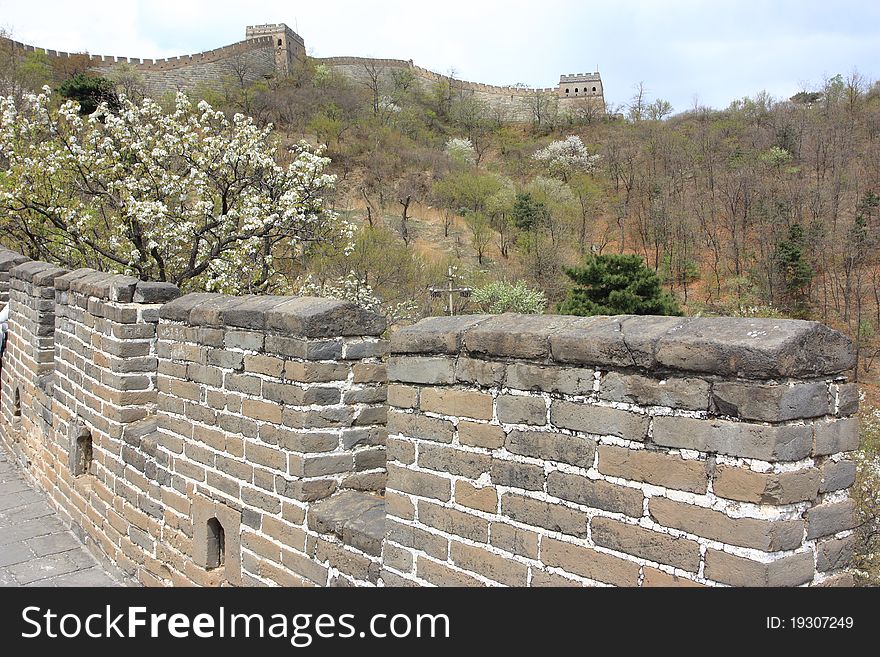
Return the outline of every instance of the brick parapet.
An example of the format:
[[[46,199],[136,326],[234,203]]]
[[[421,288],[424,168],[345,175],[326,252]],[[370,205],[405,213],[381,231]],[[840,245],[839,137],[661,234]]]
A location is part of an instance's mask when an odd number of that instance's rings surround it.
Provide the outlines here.
[[[393,335],[389,365],[389,415],[386,554],[395,554],[394,563],[383,563],[389,578],[419,584],[610,585],[815,585],[841,581],[852,546],[852,502],[848,496],[855,469],[847,455],[858,446],[856,389],[842,375],[853,363],[850,341],[819,323],[797,321],[642,317],[585,318],[507,315],[428,319]]]
[[[851,488],[857,440],[858,389],[844,378],[853,361],[849,340],[821,324],[800,321],[645,317],[473,316],[428,319],[394,334],[388,348],[384,319],[343,302],[325,299],[191,294],[180,298],[174,286],[83,269],[71,271],[0,252],[0,271],[10,274],[10,337],[0,376],[0,435],[82,538],[136,582],[148,585],[701,585],[823,585],[844,583],[853,548]],[[212,567],[211,526],[224,528],[226,563]],[[79,470],[84,438],[92,458]]]

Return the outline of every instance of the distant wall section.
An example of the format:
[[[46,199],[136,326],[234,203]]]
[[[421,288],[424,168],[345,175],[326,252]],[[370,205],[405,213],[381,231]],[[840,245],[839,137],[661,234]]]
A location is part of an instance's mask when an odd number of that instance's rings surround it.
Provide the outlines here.
[[[454,79],[415,65],[412,61],[355,57],[315,58],[316,63],[328,67],[361,84],[369,84],[372,76],[378,76],[382,83],[389,87],[393,85],[395,76],[402,71],[409,71],[418,85],[425,91],[431,90],[440,82],[450,82],[453,94],[472,97],[486,104],[500,121],[529,122],[536,118],[536,112],[548,112],[549,106],[556,102],[559,113],[575,115],[581,112],[605,112],[604,91],[599,73],[579,74],[561,76],[558,87],[538,88],[529,88],[510,86],[499,86]]]
[[[129,67],[138,78],[138,82],[149,96],[158,97],[170,92],[189,91],[201,86],[217,88],[227,81],[250,83],[278,75],[288,75],[296,57],[304,57],[305,49],[302,38],[285,25],[269,25],[247,26],[245,40],[213,50],[163,59],[145,59],[134,57],[99,55],[88,55],[92,72],[112,78],[123,65]],[[72,53],[42,48],[3,38],[4,45],[24,55],[31,52],[44,52],[52,61],[84,56],[84,53]]]

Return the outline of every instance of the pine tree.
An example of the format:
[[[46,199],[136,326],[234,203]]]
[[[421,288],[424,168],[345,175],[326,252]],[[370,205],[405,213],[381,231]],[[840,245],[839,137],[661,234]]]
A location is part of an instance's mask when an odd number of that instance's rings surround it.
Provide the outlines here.
[[[799,224],[793,224],[789,229],[787,239],[779,241],[776,246],[776,261],[780,269],[785,288],[785,301],[786,309],[795,314],[805,314],[808,308],[809,296],[809,287],[815,273],[805,257],[805,237],[803,229]]]
[[[606,254],[589,258],[582,268],[565,268],[565,274],[577,285],[570,290],[566,299],[559,305],[558,310],[561,314],[585,316],[630,314],[635,315],[682,315],[674,298],[662,291],[660,281],[656,273],[644,265],[643,259],[637,255]]]
[[[511,214],[513,220],[518,228],[522,230],[530,230],[541,223],[546,216],[547,210],[543,203],[534,200],[530,193],[518,193]]]
[[[79,73],[64,82],[57,90],[63,97],[77,101],[80,105],[79,114],[84,115],[89,115],[95,112],[102,102],[107,102],[111,111],[116,112],[121,108],[120,102],[112,83],[106,78]]]

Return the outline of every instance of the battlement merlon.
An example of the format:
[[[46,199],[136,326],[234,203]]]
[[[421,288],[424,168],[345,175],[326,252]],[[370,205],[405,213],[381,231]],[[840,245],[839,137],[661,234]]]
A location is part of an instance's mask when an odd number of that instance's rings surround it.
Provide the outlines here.
[[[600,75],[597,71],[593,73],[581,73],[562,75],[560,77],[560,84],[566,83],[583,82],[588,82],[601,81]]]
[[[295,42],[304,47],[304,39],[284,23],[278,23],[274,24],[265,24],[250,26],[246,26],[246,40],[250,40],[256,38],[264,36],[271,36],[282,33],[286,36],[286,38]]]

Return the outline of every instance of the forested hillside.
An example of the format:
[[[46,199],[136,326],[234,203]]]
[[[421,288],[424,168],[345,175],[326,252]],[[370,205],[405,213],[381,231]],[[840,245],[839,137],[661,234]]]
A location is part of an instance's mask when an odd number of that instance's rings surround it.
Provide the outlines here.
[[[650,99],[640,84],[629,103],[602,114],[588,107],[577,115],[563,115],[550,97],[536,96],[530,125],[513,125],[460,90],[451,76],[427,92],[404,71],[368,70],[363,82],[352,82],[313,62],[304,62],[289,79],[247,85],[232,71],[222,90],[205,88],[197,94],[228,114],[240,112],[272,126],[288,144],[302,139],[325,146],[337,185],[326,197],[330,207],[354,226],[354,251],[316,242],[281,266],[283,276],[264,282],[267,290],[304,286],[368,298],[401,321],[443,311],[442,302],[432,299],[427,287],[444,283],[448,265],[453,265],[460,283],[480,289],[493,282],[522,282],[534,291],[524,309],[540,307],[542,292],[551,311],[573,285],[563,270],[595,254],[638,253],[687,314],[707,313],[798,317],[822,320],[851,334],[859,348],[861,377],[870,370],[880,346],[880,272],[876,246],[880,208],[880,88],[856,73],[831,77],[790,99],[775,99],[761,92],[718,110],[700,107],[672,109],[663,99]],[[23,89],[63,85],[82,72],[74,58],[60,71],[37,52],[23,58],[3,57],[4,94],[20,97]],[[123,69],[112,82],[117,91],[137,102],[143,99],[137,73]],[[463,312],[480,310],[482,296],[458,301]],[[509,287],[495,285],[496,294],[517,296]],[[171,92],[161,103],[174,105]]]

